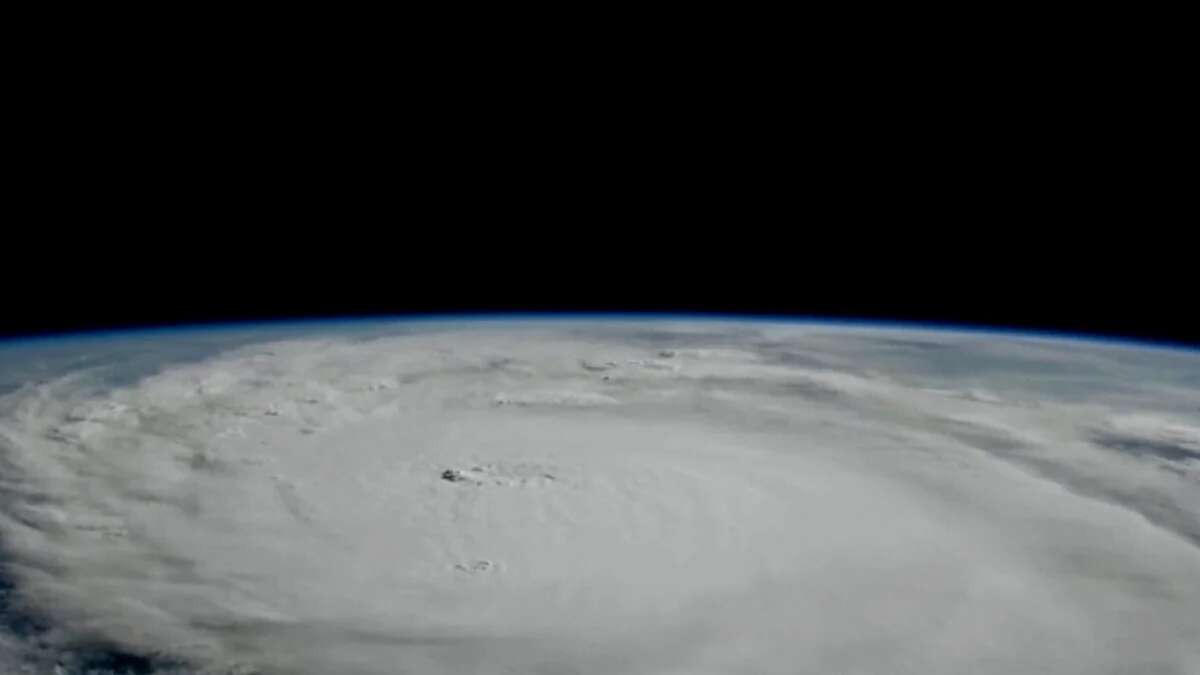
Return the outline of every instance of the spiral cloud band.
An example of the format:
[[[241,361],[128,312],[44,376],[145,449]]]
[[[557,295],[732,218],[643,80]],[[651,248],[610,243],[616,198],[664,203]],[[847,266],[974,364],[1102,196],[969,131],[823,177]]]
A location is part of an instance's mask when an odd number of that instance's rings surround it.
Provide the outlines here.
[[[33,344],[0,348],[0,671],[18,673],[364,673],[627,673],[632,675],[850,673],[1133,673],[1186,675],[1200,672],[1200,353],[1025,336],[757,322],[579,321],[405,323],[363,328],[307,327],[270,335],[108,337],[57,351]]]

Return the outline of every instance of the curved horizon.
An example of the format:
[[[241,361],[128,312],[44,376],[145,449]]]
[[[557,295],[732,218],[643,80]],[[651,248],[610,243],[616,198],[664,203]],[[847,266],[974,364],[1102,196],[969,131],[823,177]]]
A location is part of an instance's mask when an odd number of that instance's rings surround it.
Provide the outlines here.
[[[683,313],[513,313],[368,316],[146,327],[34,338],[0,350],[0,555],[0,671],[36,665],[67,675],[126,670],[158,675],[252,671],[320,675],[331,671],[391,675],[399,662],[429,673],[571,672],[702,673],[846,670],[935,674],[1021,672],[1036,664],[1053,673],[1124,672],[1149,666],[1181,675],[1200,665],[1195,617],[1200,597],[1200,352],[1093,336],[844,318]]]
[[[737,323],[762,323],[879,329],[884,330],[983,334],[1000,337],[1049,339],[1108,344],[1133,348],[1153,348],[1193,352],[1200,351],[1200,342],[1105,332],[1091,332],[1050,327],[1025,327],[999,323],[976,323],[936,320],[757,313],[680,311],[517,311],[490,310],[486,311],[392,313],[325,316],[305,316],[141,324],[126,326],[70,329],[0,336],[0,346],[70,339],[116,337],[134,334],[195,332],[264,329],[345,324],[358,325],[376,323],[418,323],[502,321],[683,321]]]

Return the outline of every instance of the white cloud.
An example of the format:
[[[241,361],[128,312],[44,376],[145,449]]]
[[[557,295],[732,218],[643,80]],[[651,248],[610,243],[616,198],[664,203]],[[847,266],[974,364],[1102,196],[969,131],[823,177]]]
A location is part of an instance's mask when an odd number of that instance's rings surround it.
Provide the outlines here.
[[[1196,672],[1200,664],[1200,548],[1179,534],[1200,517],[1195,478],[1088,441],[1087,431],[1104,427],[1179,442],[1196,423],[1179,417],[1176,385],[1142,394],[1137,411],[1049,392],[1032,398],[1047,348],[969,338],[896,347],[881,357],[854,332],[768,330],[690,325],[675,342],[667,326],[627,339],[623,326],[489,326],[440,333],[434,330],[368,340],[298,339],[251,345],[174,367],[114,389],[71,375],[22,388],[0,400],[0,537],[24,612],[47,622],[39,647],[0,631],[0,657],[32,667],[50,650],[78,671],[80,647],[162,655],[215,674],[236,666],[268,673],[796,673]],[[1019,387],[981,386],[965,363],[977,352],[991,373],[1007,357],[1022,374]],[[1104,357],[1088,354],[1088,378],[1101,377]],[[937,361],[944,342],[953,348],[954,370]],[[1126,354],[1113,371],[1126,375],[1138,360]],[[469,480],[443,480],[448,469]],[[1053,377],[1071,376],[1069,361]]]

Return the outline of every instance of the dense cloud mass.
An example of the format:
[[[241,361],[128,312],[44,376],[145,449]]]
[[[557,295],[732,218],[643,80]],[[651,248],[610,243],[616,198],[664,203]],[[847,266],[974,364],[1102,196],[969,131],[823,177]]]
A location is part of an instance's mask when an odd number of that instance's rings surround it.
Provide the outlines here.
[[[664,675],[840,673],[932,674],[1095,673],[1195,674],[1200,664],[1200,353],[1027,337],[756,322],[490,321],[121,336],[0,347],[0,672],[40,674],[597,674]]]

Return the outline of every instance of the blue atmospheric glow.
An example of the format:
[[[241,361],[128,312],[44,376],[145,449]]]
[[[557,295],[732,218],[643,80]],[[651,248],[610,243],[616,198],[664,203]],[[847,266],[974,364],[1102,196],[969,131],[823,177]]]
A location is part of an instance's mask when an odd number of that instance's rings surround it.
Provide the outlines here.
[[[32,346],[64,341],[93,340],[122,337],[151,337],[155,335],[224,336],[233,331],[252,331],[290,333],[306,329],[343,327],[348,329],[390,323],[472,323],[526,321],[554,322],[563,321],[696,321],[734,323],[761,323],[803,325],[896,331],[926,331],[1014,338],[1062,340],[1136,348],[1145,348],[1192,352],[1200,350],[1200,344],[1165,340],[1082,333],[1042,328],[1033,329],[933,321],[830,317],[811,315],[708,313],[700,312],[507,312],[497,311],[394,314],[330,317],[307,317],[168,325],[52,333],[11,337],[0,341],[0,346],[23,344]]]

